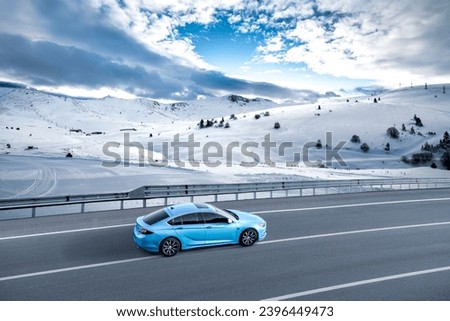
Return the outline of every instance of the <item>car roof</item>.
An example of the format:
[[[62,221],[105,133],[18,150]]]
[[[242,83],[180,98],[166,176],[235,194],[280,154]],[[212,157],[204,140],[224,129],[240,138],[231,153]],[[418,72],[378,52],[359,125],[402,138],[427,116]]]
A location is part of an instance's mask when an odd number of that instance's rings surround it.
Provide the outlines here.
[[[167,214],[171,216],[171,217],[175,217],[181,215],[191,213],[197,213],[201,212],[206,213],[211,213],[215,212],[214,208],[210,205],[205,203],[182,203],[184,204],[179,204],[168,206],[165,209]]]

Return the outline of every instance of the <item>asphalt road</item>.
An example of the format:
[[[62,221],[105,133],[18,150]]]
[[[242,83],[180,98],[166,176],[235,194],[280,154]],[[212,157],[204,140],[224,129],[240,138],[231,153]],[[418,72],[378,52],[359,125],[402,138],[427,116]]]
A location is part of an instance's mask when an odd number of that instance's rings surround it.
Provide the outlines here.
[[[0,300],[262,300],[266,299],[303,300],[450,300],[450,189],[383,192],[262,200],[251,200],[219,203],[221,207],[256,212],[268,222],[268,236],[266,240],[248,248],[229,246],[187,251],[170,258],[149,254],[135,247],[132,237],[132,226],[136,217],[153,209],[144,209],[70,215],[6,221],[0,221]]]

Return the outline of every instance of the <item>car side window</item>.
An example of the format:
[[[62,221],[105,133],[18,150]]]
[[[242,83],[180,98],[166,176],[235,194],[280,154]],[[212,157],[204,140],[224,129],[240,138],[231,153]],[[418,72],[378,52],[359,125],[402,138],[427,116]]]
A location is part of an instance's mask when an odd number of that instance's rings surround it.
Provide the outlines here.
[[[201,216],[199,214],[195,213],[194,214],[190,214],[184,215],[182,216],[183,224],[184,225],[186,225],[191,224],[189,225],[196,224],[203,224],[203,220]]]
[[[179,217],[177,217],[169,221],[168,224],[172,225],[173,226],[178,226],[183,224],[183,217],[181,216]]]
[[[203,216],[205,223],[209,224],[222,223],[228,223],[228,218],[218,214],[214,213],[203,213]]]

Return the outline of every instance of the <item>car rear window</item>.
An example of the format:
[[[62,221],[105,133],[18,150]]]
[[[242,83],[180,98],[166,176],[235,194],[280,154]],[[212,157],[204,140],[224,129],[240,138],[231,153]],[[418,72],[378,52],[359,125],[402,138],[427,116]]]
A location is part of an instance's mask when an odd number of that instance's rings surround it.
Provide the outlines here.
[[[164,209],[161,209],[146,215],[143,219],[145,223],[151,225],[164,219],[169,217],[169,216],[165,211]]]

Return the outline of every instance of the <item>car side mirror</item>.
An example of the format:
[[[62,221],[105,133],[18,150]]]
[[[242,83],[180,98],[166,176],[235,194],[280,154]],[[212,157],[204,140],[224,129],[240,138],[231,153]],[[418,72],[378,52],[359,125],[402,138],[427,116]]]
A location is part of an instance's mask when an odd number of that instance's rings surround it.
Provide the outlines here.
[[[233,220],[232,219],[228,219],[228,224],[234,223],[233,222]]]

